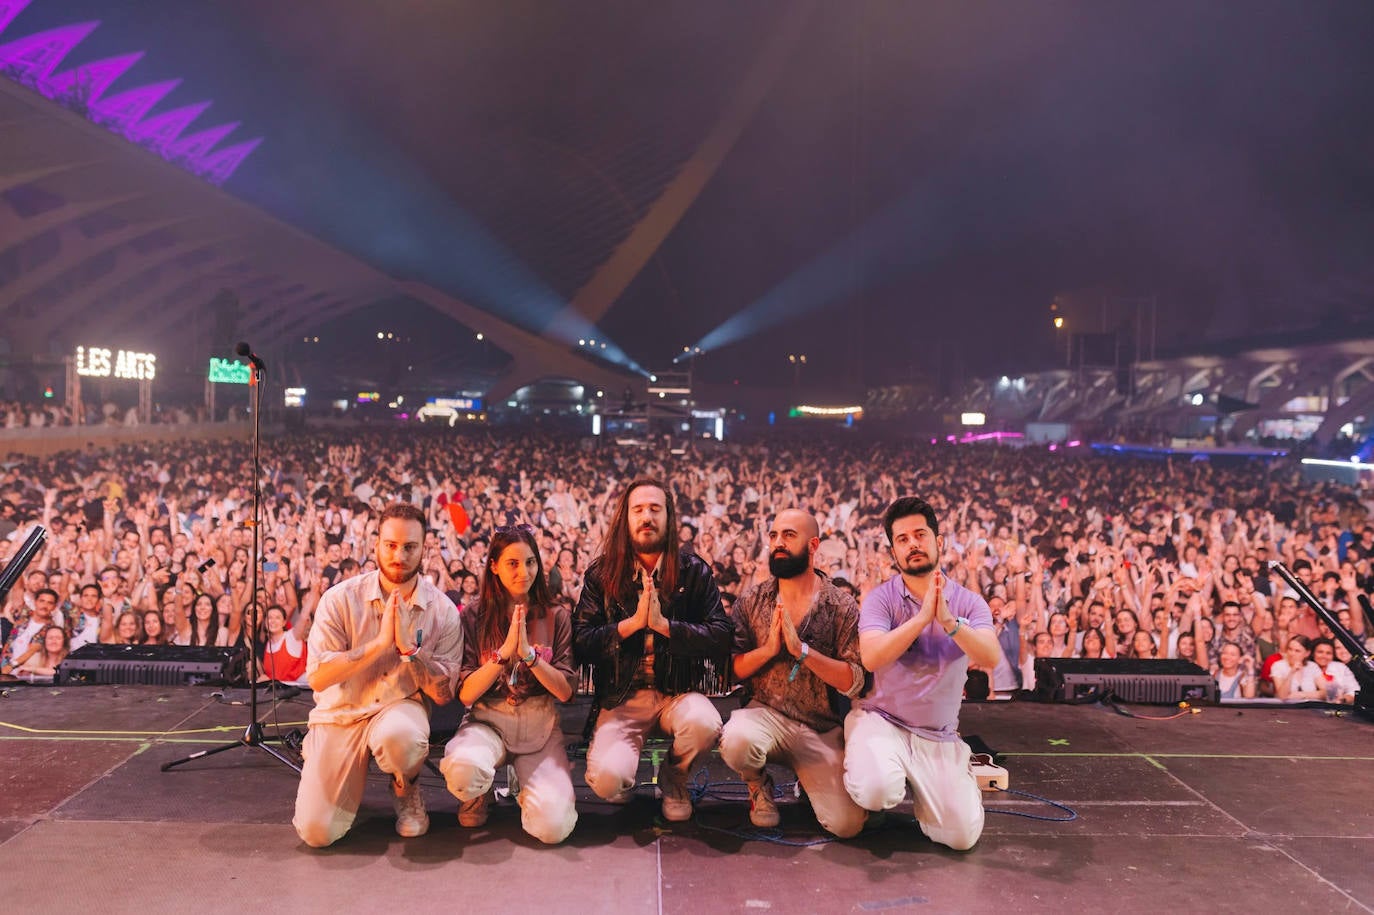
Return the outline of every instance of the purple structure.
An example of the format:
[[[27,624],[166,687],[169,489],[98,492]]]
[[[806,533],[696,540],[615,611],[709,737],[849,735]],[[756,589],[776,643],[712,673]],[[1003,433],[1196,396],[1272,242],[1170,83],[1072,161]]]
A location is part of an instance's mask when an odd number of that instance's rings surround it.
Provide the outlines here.
[[[135,52],[96,61],[59,73],[44,81],[38,88],[45,96],[61,101],[72,101],[90,105],[99,99],[114,81],[142,58],[145,52]]]
[[[128,138],[151,150],[161,154],[168,145],[175,141],[186,128],[211,106],[211,102],[207,101],[182,107],[144,119],[126,131]]]
[[[231,176],[247,156],[261,144],[263,138],[254,139],[228,147],[210,154],[192,166],[192,170],[203,176],[208,181],[216,185],[220,185]]]
[[[124,133],[142,118],[163,98],[183,82],[180,78],[133,88],[108,97],[90,106],[90,118],[115,132]]]
[[[171,144],[165,152],[166,157],[173,161],[182,162],[192,166],[204,159],[216,145],[239,127],[240,122],[229,122],[199,131]]]
[[[0,69],[16,80],[31,85],[36,85],[49,76],[60,62],[100,24],[97,20],[47,30],[0,46]]]
[[[0,0],[0,32],[3,32],[8,25],[13,21],[16,16],[28,6],[31,0]]]
[[[106,97],[109,87],[145,55],[140,51],[101,59],[54,74],[55,69],[68,54],[98,27],[99,21],[89,21],[43,31],[0,45],[0,76],[6,76],[212,182],[221,185],[262,141],[258,138],[216,151],[215,147],[240,125],[236,121],[201,130],[183,138],[182,134],[212,105],[203,101],[151,116],[152,109],[181,84],[180,78],[141,86]],[[6,29],[33,0],[0,0],[0,33]]]

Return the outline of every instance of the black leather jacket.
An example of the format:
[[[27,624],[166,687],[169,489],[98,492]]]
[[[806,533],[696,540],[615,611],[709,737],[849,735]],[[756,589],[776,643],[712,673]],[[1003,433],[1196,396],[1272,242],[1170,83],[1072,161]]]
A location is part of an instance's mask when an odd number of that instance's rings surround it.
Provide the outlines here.
[[[581,595],[573,617],[574,655],[579,664],[593,664],[596,696],[601,707],[611,708],[621,703],[628,694],[643,657],[645,636],[654,637],[654,687],[668,695],[698,690],[709,672],[727,669],[733,637],[733,623],[724,610],[711,568],[694,553],[680,553],[678,581],[671,597],[661,608],[669,622],[670,638],[644,629],[622,640],[617,631],[618,622],[634,615],[640,592],[638,580],[623,588],[620,595],[608,598],[603,594],[598,559],[586,571]]]

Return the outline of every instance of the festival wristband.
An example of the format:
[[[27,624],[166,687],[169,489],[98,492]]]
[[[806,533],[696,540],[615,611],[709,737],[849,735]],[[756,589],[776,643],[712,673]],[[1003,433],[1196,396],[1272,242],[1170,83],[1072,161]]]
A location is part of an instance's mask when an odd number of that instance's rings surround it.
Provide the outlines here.
[[[410,663],[413,657],[420,649],[422,645],[423,629],[417,629],[415,635],[415,648],[409,651],[399,651],[402,661]]]
[[[800,670],[804,662],[809,655],[809,645],[802,641],[800,652],[788,676],[789,682],[794,681]]]
[[[946,634],[951,638],[956,635],[965,624],[970,622],[967,618],[962,616],[960,617],[956,617],[956,626]]]
[[[532,647],[531,647],[528,655],[525,656],[520,659],[523,664],[527,667],[533,667],[538,662],[538,655],[536,650]]]

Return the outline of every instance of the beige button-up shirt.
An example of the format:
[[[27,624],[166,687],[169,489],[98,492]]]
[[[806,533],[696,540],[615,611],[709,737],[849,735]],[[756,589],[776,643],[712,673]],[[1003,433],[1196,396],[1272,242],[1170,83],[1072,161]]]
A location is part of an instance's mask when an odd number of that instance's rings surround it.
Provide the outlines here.
[[[310,724],[352,724],[372,716],[392,704],[422,692],[441,705],[453,699],[462,657],[463,635],[458,612],[451,600],[422,575],[409,604],[400,608],[403,627],[410,632],[423,631],[422,646],[409,663],[402,660],[398,652],[391,652],[353,677],[315,693],[315,706],[309,717]],[[379,573],[374,571],[334,585],[320,599],[308,642],[307,678],[311,677],[320,664],[348,652],[378,637],[385,599],[378,580]]]

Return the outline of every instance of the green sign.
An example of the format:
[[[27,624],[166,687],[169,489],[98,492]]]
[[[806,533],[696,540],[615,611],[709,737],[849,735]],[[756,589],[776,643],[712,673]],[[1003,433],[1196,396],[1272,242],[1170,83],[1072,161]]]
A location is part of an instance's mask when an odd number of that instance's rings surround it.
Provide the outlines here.
[[[236,384],[250,384],[250,365],[234,360],[211,357],[209,361],[208,380],[213,383]]]

